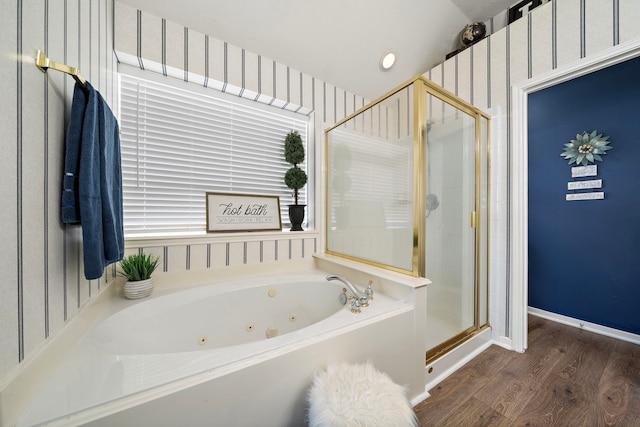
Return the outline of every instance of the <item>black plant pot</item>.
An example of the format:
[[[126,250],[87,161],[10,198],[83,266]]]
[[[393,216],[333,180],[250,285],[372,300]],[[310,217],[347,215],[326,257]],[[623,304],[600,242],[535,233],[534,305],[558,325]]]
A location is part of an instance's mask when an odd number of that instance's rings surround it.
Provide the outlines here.
[[[291,231],[303,231],[301,225],[303,222],[305,213],[305,209],[306,205],[288,205],[289,213],[289,218],[292,225]]]

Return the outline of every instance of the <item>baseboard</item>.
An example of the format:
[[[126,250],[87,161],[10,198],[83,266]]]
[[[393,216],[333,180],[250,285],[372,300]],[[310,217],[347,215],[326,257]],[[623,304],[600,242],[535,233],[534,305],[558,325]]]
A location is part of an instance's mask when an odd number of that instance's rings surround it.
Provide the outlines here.
[[[430,390],[454,372],[472,359],[490,346],[493,342],[491,339],[491,330],[487,329],[455,348],[426,366],[425,370],[426,378],[426,383],[425,390]]]
[[[492,343],[493,344],[508,350],[515,351],[512,344],[512,340],[509,338],[502,336],[498,336],[500,337],[493,338]]]
[[[532,307],[528,307],[528,313],[532,315],[567,325],[599,334],[636,344],[640,344],[640,335],[627,332],[578,319],[550,312]]]
[[[413,408],[421,402],[430,397],[430,393],[426,390],[424,392],[416,396],[410,400],[410,404]]]

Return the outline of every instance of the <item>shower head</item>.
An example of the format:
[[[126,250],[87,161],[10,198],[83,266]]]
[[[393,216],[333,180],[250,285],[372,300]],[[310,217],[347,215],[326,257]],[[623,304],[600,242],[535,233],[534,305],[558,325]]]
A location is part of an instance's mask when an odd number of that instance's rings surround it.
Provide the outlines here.
[[[426,208],[429,212],[438,208],[440,203],[439,200],[438,196],[435,194],[431,193],[426,195]]]

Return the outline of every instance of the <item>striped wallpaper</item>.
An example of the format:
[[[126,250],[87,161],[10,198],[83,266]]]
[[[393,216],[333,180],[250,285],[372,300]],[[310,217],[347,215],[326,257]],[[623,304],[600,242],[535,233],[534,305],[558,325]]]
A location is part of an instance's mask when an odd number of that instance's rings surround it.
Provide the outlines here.
[[[152,15],[108,0],[44,0],[40,2],[18,0],[5,4],[0,21],[0,45],[5,55],[0,56],[0,92],[5,95],[0,122],[4,137],[0,165],[5,175],[16,179],[3,181],[0,214],[3,251],[0,266],[3,276],[0,288],[0,390],[4,387],[25,360],[61,329],[91,297],[104,290],[115,272],[109,267],[101,280],[87,281],[83,278],[80,228],[60,225],[59,204],[65,130],[74,80],[57,72],[41,73],[33,64],[35,49],[43,49],[51,59],[78,67],[116,110],[117,93],[113,75],[115,69],[112,42],[119,61],[301,113],[315,112],[316,143],[322,143],[324,124],[330,125],[368,103],[366,99],[260,55]],[[492,151],[492,323],[498,336],[509,336],[507,265],[508,215],[508,153],[510,142],[510,85],[564,65],[640,35],[640,3],[635,0],[554,0],[427,72],[425,76],[492,115],[494,140]],[[127,241],[128,251],[149,250],[162,256],[164,273],[256,264],[304,258],[321,249],[320,234],[309,232],[298,236],[202,239],[191,241]]]
[[[116,2],[115,15],[115,49],[119,62],[187,81],[289,110],[307,114],[315,110],[317,123],[333,123],[365,105],[368,101],[357,95],[338,88],[271,59],[174,23],[168,20]]]
[[[268,58],[174,23],[168,20],[116,2],[115,13],[115,36],[114,47],[120,63],[185,81],[302,114],[313,114],[316,145],[322,146],[324,125],[332,124],[365,105],[368,101],[361,97],[343,90]],[[142,251],[156,254],[163,260],[161,273],[204,271],[221,267],[248,266],[308,258],[315,252],[322,250],[319,230],[301,233],[292,233],[236,236],[218,235],[186,239],[160,241],[127,239],[127,254]],[[385,126],[379,123],[384,120],[381,113],[376,116],[368,115],[367,125],[378,128]],[[314,215],[318,224],[322,218],[320,207],[316,203]]]
[[[74,84],[73,79],[57,71],[43,73],[33,64],[36,49],[42,50],[53,60],[79,68],[83,76],[113,105],[117,89],[114,83],[115,58],[113,54],[113,2],[109,0],[46,0],[35,2],[19,0],[4,3],[0,22],[0,92],[4,95],[0,107],[0,126],[3,135],[0,168],[3,172],[0,214],[2,251],[0,263],[0,390],[9,381],[21,362],[37,351],[48,338],[58,333],[86,302],[106,288],[106,283],[113,278],[113,270],[109,268],[101,279],[90,281],[84,279],[80,227],[62,225],[60,219],[60,200],[64,153],[64,141]]]
[[[492,115],[491,180],[491,264],[490,268],[491,321],[495,338],[508,338],[510,334],[508,266],[509,217],[508,212],[509,178],[509,147],[516,142],[512,140],[510,86],[519,83],[626,41],[640,37],[640,3],[636,0],[554,0],[537,8],[527,15],[425,73],[426,77]]]

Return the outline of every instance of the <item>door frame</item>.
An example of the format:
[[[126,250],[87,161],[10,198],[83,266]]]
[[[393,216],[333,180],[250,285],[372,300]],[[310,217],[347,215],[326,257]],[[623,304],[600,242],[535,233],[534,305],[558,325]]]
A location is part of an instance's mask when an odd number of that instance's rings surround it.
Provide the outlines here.
[[[511,291],[510,304],[511,308],[512,346],[514,350],[522,352],[527,348],[528,282],[528,120],[528,98],[529,94],[640,56],[640,39],[635,39],[594,54],[573,63],[512,86],[512,117],[511,122],[513,131],[511,144],[510,169],[511,191],[509,195],[510,201],[509,253],[510,257],[509,280]]]

